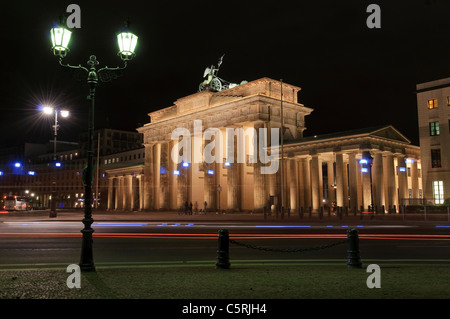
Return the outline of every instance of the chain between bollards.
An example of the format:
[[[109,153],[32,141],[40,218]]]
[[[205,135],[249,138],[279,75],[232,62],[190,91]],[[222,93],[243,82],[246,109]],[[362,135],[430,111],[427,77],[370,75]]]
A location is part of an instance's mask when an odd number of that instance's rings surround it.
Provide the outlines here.
[[[348,246],[347,253],[348,260],[346,265],[350,268],[362,268],[359,251],[359,242],[358,231],[355,229],[349,229],[347,232],[347,239],[343,241],[330,244],[325,246],[299,249],[273,249],[265,248],[247,244],[240,243],[233,240],[232,242],[239,245],[249,248],[271,251],[284,252],[301,252],[305,251],[325,249],[347,242]],[[231,240],[229,238],[229,232],[225,229],[219,230],[218,243],[216,267],[222,269],[230,269],[229,252],[229,244]]]

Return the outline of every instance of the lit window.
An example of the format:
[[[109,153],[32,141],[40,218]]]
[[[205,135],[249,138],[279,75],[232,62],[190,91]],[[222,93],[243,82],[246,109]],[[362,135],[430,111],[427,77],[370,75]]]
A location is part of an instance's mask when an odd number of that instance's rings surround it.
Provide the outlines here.
[[[429,100],[428,101],[428,109],[433,109],[438,107],[438,100],[436,99],[431,99]]]
[[[440,149],[432,149],[431,152],[432,169],[433,168],[437,168],[441,167],[441,154]]]
[[[447,96],[447,105],[450,106],[450,96]]]
[[[440,135],[439,122],[437,121],[433,122],[430,122],[429,125],[430,136],[436,136]]]
[[[433,196],[435,204],[443,204],[444,202],[443,185],[443,181],[433,181]]]

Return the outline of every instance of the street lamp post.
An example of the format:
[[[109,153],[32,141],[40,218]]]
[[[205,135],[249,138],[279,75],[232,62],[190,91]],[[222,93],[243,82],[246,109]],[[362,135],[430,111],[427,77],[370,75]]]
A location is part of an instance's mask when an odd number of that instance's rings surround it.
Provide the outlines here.
[[[92,235],[94,231],[91,227],[93,222],[92,215],[92,209],[93,195],[92,191],[93,177],[93,143],[94,121],[95,94],[98,81],[107,82],[118,77],[118,73],[127,67],[127,61],[133,59],[138,37],[126,30],[119,33],[117,37],[119,48],[118,54],[124,63],[123,67],[110,68],[106,67],[97,70],[98,62],[95,55],[91,55],[88,62],[89,69],[80,65],[74,66],[62,63],[62,59],[66,56],[71,35],[71,31],[64,27],[65,22],[63,19],[61,26],[51,29],[52,49],[54,55],[59,57],[59,64],[64,67],[79,70],[84,70],[87,75],[87,81],[89,88],[89,94],[87,98],[89,102],[87,157],[87,165],[83,173],[83,181],[85,188],[84,219],[82,221],[85,227],[81,230],[82,234],[82,245],[80,263],[80,270],[86,272],[95,270],[93,258]]]
[[[219,183],[217,190],[218,192],[218,208],[220,214],[220,194],[222,190],[222,188]]]
[[[42,111],[46,114],[52,115],[54,112],[54,122],[53,129],[54,137],[53,142],[54,146],[53,151],[53,170],[57,169],[56,168],[56,163],[57,157],[56,159],[57,132],[59,128],[58,119],[58,113],[65,118],[69,116],[69,111],[57,109],[55,109],[49,106],[45,106]],[[54,170],[53,174],[52,189],[51,193],[52,193],[51,207],[49,217],[57,217],[56,208],[56,173]]]

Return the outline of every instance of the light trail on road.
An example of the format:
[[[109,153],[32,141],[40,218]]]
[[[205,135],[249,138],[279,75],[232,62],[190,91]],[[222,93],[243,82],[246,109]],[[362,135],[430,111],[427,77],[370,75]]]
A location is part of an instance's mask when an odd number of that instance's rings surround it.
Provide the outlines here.
[[[148,238],[187,239],[217,239],[218,235],[214,233],[153,233],[128,233],[120,232],[116,233],[106,232],[99,232],[92,235],[97,238]],[[348,236],[345,234],[328,234],[322,233],[320,234],[229,234],[230,239],[342,239]],[[434,235],[430,234],[359,234],[359,239],[384,240],[423,240],[446,241],[450,240],[450,235],[446,235],[438,234]],[[0,237],[81,237],[82,233],[48,232],[1,232]]]

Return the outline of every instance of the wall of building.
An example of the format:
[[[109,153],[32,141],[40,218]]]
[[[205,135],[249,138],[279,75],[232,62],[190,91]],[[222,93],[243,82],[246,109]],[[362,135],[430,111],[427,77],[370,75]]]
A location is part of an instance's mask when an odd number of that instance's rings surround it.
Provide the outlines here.
[[[424,184],[424,196],[432,203],[438,203],[434,198],[435,194],[434,189],[435,182],[441,181],[443,185],[443,199],[450,198],[450,99],[450,78],[419,84],[417,86],[417,99],[418,119],[422,164],[422,169]],[[432,150],[440,150],[441,160],[440,167],[433,167],[431,159],[431,154]],[[431,135],[430,123],[439,123],[439,135]],[[434,108],[429,109],[429,103],[437,103]]]

